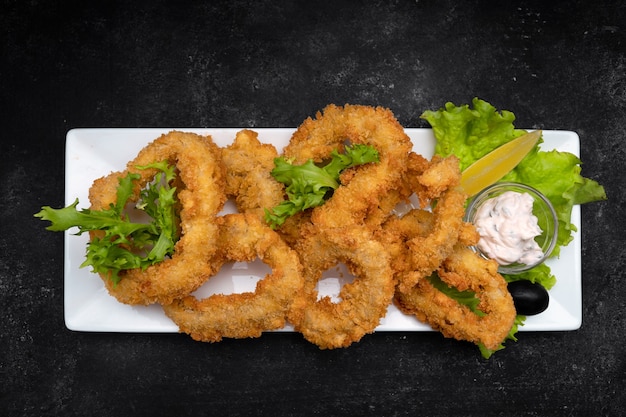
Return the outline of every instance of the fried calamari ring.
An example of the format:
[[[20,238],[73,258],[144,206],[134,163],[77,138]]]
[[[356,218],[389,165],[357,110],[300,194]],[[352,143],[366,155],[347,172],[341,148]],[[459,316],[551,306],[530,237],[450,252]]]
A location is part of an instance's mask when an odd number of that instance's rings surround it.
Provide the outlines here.
[[[411,157],[410,169],[417,174],[412,177],[408,177],[411,186],[418,197],[421,203],[427,202],[438,198],[449,189],[457,187],[460,183],[461,175],[459,160],[456,156],[452,155],[444,158],[437,156],[433,157],[426,167],[422,162]]]
[[[473,225],[462,221],[466,196],[457,186],[461,177],[457,157],[441,158],[436,157],[426,163],[423,158],[411,155],[405,178],[409,188],[416,194],[421,206],[409,211],[401,217],[393,216],[386,220],[377,236],[392,256],[392,267],[398,282],[394,302],[403,313],[413,315],[448,337],[480,343],[493,350],[505,339],[513,323],[515,312],[503,278],[497,272],[497,267],[476,255],[466,246],[477,243],[478,235]],[[444,282],[461,290],[473,290],[480,299],[479,307],[486,316],[479,316],[435,288],[428,278],[435,271]]]
[[[511,295],[507,289],[507,284],[503,277],[497,272],[498,266],[495,261],[483,258],[464,245],[458,245],[453,252],[442,264],[437,273],[442,281],[460,291],[472,290],[480,300],[478,308],[484,315],[475,314],[466,306],[460,304],[435,288],[427,279],[420,280],[414,288],[405,292],[396,292],[395,303],[403,313],[414,315],[421,321],[427,323],[434,329],[439,331],[446,337],[469,341],[478,344],[482,344],[489,349],[496,350],[506,337],[514,323],[516,312]]]
[[[129,173],[139,174],[141,178],[137,183],[131,201],[137,201],[140,189],[154,177],[155,169],[138,169],[137,167],[164,160],[176,165],[179,172],[180,182],[177,195],[181,206],[180,215],[181,236],[175,246],[173,257],[144,269],[133,269],[120,272],[120,280],[116,285],[106,276],[101,276],[109,293],[122,303],[147,305],[155,303],[168,304],[173,300],[189,294],[205,282],[214,272],[209,261],[216,254],[217,248],[212,242],[217,238],[218,230],[216,218],[225,201],[223,172],[217,147],[210,138],[190,133],[174,131],[161,136],[143,148],[133,160],[129,162],[124,172],[115,172],[95,181],[89,191],[92,210],[108,208],[111,203],[115,203],[119,179]]]
[[[274,179],[271,175],[271,171],[274,167],[274,159],[279,156],[274,145],[261,143],[258,139],[258,133],[251,130],[246,129],[237,132],[234,142],[221,150],[223,163],[226,170],[226,192],[229,197],[234,198],[237,208],[241,212],[254,211],[262,220],[264,216],[264,209],[276,206],[283,201],[284,185]]]
[[[258,257],[272,269],[272,273],[258,282],[254,292],[227,294],[215,294],[199,301],[193,294],[163,306],[166,315],[178,325],[181,332],[187,333],[195,340],[209,342],[217,342],[225,338],[247,338],[260,337],[263,331],[279,329],[285,326],[287,313],[298,299],[303,286],[302,269],[297,254],[281,239],[279,235],[252,213],[223,215],[218,242],[221,248],[223,261],[253,261]]]
[[[405,287],[409,289],[421,279],[426,277],[425,273],[429,271],[428,275],[432,272],[424,262],[419,263],[416,268],[415,263],[415,255],[409,247],[409,242],[415,243],[417,237],[427,239],[433,231],[435,219],[435,215],[431,211],[419,209],[412,209],[401,218],[395,216],[387,220],[381,230],[377,232],[376,237],[385,247],[391,257],[392,266],[398,282],[404,285],[398,285],[398,290]],[[477,244],[479,236],[473,224],[463,222],[458,231],[458,243],[468,246]],[[425,256],[421,252],[419,256]]]
[[[237,133],[234,142],[221,150],[222,161],[226,170],[226,192],[228,197],[233,198],[239,212],[252,212],[265,222],[265,210],[278,205],[284,200],[285,186],[273,178],[271,172],[275,165],[274,159],[279,155],[274,145],[259,142],[258,133],[249,129],[245,129]],[[310,223],[310,211],[297,213],[286,219],[285,223],[276,231],[291,247],[300,237],[300,231],[305,223]]]
[[[409,158],[409,168],[404,178],[410,190],[415,192],[422,207],[411,210],[401,217],[393,216],[387,219],[381,231],[377,233],[377,238],[383,242],[388,250],[393,252],[392,261],[398,282],[398,291],[408,291],[421,279],[430,275],[452,251],[459,238],[459,234],[464,226],[463,218],[466,195],[457,187],[461,178],[457,157],[435,158],[429,162],[412,154]]]
[[[304,267],[305,285],[303,309],[292,309],[289,318],[296,331],[301,332],[305,338],[325,350],[347,346],[374,331],[384,316],[393,296],[395,283],[386,250],[374,237],[373,232],[390,215],[393,208],[402,195],[398,188],[407,165],[412,143],[390,110],[379,107],[352,105],[339,106],[329,105],[313,119],[307,118],[294,133],[283,155],[299,165],[309,160],[322,163],[335,150],[342,152],[345,144],[366,144],[375,148],[379,155],[379,162],[360,166],[344,171],[340,177],[341,185],[324,204],[310,211],[310,221],[306,214],[298,224],[302,238],[293,240]],[[355,277],[353,282],[343,285],[339,295],[342,300],[334,304],[329,297],[319,298],[315,288],[325,271],[339,263],[344,263]],[[295,236],[291,226],[289,236]]]
[[[393,297],[395,284],[387,253],[382,245],[372,237],[367,228],[350,226],[330,233],[321,233],[313,227],[312,232],[297,243],[297,252],[301,255],[304,271],[304,283],[303,300],[290,310],[289,319],[295,330],[303,334],[304,338],[322,349],[331,349],[345,347],[359,340],[365,335],[373,332],[385,315]],[[354,277],[353,281],[344,285],[339,294],[340,301],[334,304],[328,296],[319,299],[316,287],[324,272],[339,263],[344,263]]]
[[[324,228],[342,227],[349,224],[364,224],[366,217],[380,208],[383,197],[398,184],[406,168],[408,156],[412,146],[409,138],[390,110],[379,107],[346,104],[342,107],[329,105],[313,119],[307,118],[294,133],[283,153],[288,158],[293,158],[295,163],[301,164],[310,159],[320,163],[328,157],[335,148],[341,152],[346,143],[372,145],[379,153],[379,162],[356,167],[354,176],[349,171],[342,175],[342,186],[337,189],[329,200],[312,212],[312,221],[317,227]],[[384,216],[374,216],[379,223]]]
[[[403,276],[398,285],[400,291],[406,291],[415,285],[420,279],[429,275],[438,268],[441,263],[453,250],[454,246],[458,240],[460,231],[463,225],[464,203],[466,199],[466,195],[458,189],[454,188],[444,193],[437,201],[433,213],[432,222],[426,235],[418,235],[407,241],[407,246],[409,251],[410,269],[413,273]]]
[[[420,201],[431,201],[431,206],[434,205],[431,227],[426,235],[419,234],[407,242],[411,261],[411,269],[415,273],[407,275],[398,283],[399,291],[406,291],[416,284],[418,280],[431,274],[452,251],[459,238],[459,234],[464,224],[463,219],[465,210],[464,206],[468,196],[458,187],[461,175],[458,158],[451,156],[446,158],[433,158],[427,168],[416,179],[419,185],[415,186]]]

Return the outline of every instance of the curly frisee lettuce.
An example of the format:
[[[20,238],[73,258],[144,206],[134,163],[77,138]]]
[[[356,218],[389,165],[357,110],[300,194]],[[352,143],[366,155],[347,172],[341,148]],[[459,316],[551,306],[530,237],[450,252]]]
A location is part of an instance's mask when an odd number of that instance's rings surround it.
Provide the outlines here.
[[[119,273],[123,270],[138,268],[145,268],[161,261],[173,254],[175,244],[178,239],[178,222],[176,188],[171,185],[176,176],[175,167],[164,161],[136,168],[142,169],[153,168],[158,170],[153,181],[140,191],[140,195],[135,207],[140,212],[150,217],[150,221],[146,223],[131,220],[126,208],[133,193],[134,184],[141,176],[130,173],[119,180],[116,202],[106,209],[98,210],[84,209],[78,210],[78,198],[69,206],[57,209],[46,206],[34,216],[52,222],[46,229],[52,231],[63,231],[78,227],[77,235],[92,231],[101,232],[88,243],[86,259],[80,267],[92,266],[93,272],[106,275],[116,284],[120,279]]]
[[[280,227],[290,216],[310,208],[321,206],[340,185],[339,178],[342,171],[348,168],[379,161],[379,155],[376,149],[368,145],[356,144],[352,146],[346,146],[343,155],[336,150],[331,153],[331,160],[323,167],[317,166],[311,159],[301,165],[293,165],[291,160],[281,157],[274,159],[275,167],[270,174],[278,181],[286,185],[287,199],[271,209],[265,209],[265,221],[274,229]]]

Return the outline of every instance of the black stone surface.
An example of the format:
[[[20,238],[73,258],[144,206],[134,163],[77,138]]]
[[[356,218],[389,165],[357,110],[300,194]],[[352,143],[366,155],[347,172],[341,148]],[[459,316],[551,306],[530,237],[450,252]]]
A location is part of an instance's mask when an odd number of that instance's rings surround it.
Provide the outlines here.
[[[626,8],[621,1],[421,1],[241,1],[3,1],[0,16],[0,112],[2,124],[0,203],[0,416],[316,415],[523,416],[618,416],[626,407],[625,321],[626,295],[623,200],[626,123]],[[476,96],[500,108],[515,111],[518,127],[573,130],[580,134],[584,175],[603,183],[610,200],[582,207],[583,324],[580,330],[563,332],[526,332],[489,360],[482,359],[474,346],[442,338],[438,333],[376,333],[345,350],[321,351],[295,334],[268,334],[259,339],[203,344],[179,334],[78,333],[66,329],[63,318],[63,235],[44,231],[44,224],[32,216],[43,205],[64,205],[64,143],[67,130],[80,127],[293,127],[329,103],[357,103],[390,107],[406,127],[428,127],[418,116],[447,102],[467,103]]]

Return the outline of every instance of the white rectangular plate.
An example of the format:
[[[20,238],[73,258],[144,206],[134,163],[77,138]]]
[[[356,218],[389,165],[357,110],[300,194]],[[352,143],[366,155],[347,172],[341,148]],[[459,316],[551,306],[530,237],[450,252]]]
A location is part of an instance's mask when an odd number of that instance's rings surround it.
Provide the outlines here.
[[[177,332],[178,328],[164,314],[160,306],[131,306],[119,303],[107,293],[100,278],[87,268],[79,268],[85,257],[87,235],[75,236],[75,230],[65,231],[64,308],[66,327],[75,331],[120,332]],[[135,157],[139,150],[162,134],[174,128],[138,129],[72,129],[66,135],[66,181],[65,200],[67,206],[79,198],[78,208],[89,208],[88,191],[94,180],[115,171],[123,170],[127,162]],[[572,213],[572,222],[578,230],[573,235],[573,241],[561,250],[560,258],[550,260],[549,264],[558,282],[550,291],[550,303],[548,309],[539,315],[528,317],[520,331],[575,330],[582,324],[580,206],[575,206]],[[238,263],[225,265],[217,275],[194,294],[203,297],[216,292],[232,293],[254,290],[254,285],[268,270],[260,261],[247,264]],[[376,331],[427,331],[431,329],[414,318],[401,313],[394,305],[390,305],[386,316],[377,327]],[[555,149],[580,155],[579,136],[573,131],[544,131],[543,151]],[[412,140],[413,150],[429,158],[433,155],[435,142],[431,129],[409,128],[405,130]],[[288,142],[294,129],[284,128],[257,128],[260,141],[273,144],[279,152]],[[220,147],[230,144],[239,128],[178,128],[182,130],[211,136]],[[320,293],[331,295],[338,293],[345,271],[339,269],[328,271],[320,286]],[[227,205],[224,212],[233,212],[232,206]],[[293,331],[288,325],[283,331]]]

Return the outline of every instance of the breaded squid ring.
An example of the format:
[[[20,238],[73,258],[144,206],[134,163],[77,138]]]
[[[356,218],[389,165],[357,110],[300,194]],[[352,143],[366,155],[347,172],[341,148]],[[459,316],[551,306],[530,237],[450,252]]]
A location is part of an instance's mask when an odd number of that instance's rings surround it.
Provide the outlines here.
[[[481,343],[489,349],[496,350],[506,337],[514,323],[516,312],[511,295],[507,289],[507,284],[503,277],[497,272],[498,266],[495,261],[483,258],[464,245],[458,245],[452,253],[442,264],[437,273],[442,281],[460,291],[472,290],[480,300],[478,307],[485,315],[474,314],[467,306],[460,304],[435,288],[427,279],[420,280],[411,290],[404,292],[396,292],[394,302],[403,313],[414,315],[421,321],[428,324],[434,329],[439,331],[446,337],[469,341],[477,344]]]
[[[341,151],[346,143],[371,145],[378,151],[380,162],[367,164],[355,168],[355,176],[348,173],[342,176],[342,186],[337,189],[329,200],[312,212],[312,222],[319,228],[332,228],[355,224],[364,225],[366,219],[372,212],[379,211],[383,197],[399,183],[406,168],[408,156],[412,146],[410,139],[390,110],[379,107],[347,104],[343,107],[329,105],[313,119],[307,118],[294,133],[283,153],[288,158],[294,158],[294,163],[301,164],[312,158],[315,162],[321,162],[330,156],[334,149]],[[383,216],[376,216],[379,222]]]
[[[417,235],[407,241],[407,247],[409,251],[410,269],[413,273],[404,276],[398,283],[399,291],[407,291],[416,284],[420,279],[429,275],[438,268],[441,263],[453,250],[454,246],[457,242],[463,225],[464,204],[467,196],[458,189],[454,188],[444,193],[437,201],[434,209],[431,223],[426,235]]]
[[[436,158],[429,162],[411,154],[409,160],[409,168],[405,176],[405,181],[410,190],[416,194],[422,207],[413,209],[401,217],[393,216],[386,219],[381,231],[377,232],[377,238],[383,242],[388,250],[393,252],[392,261],[398,282],[398,291],[408,291],[421,279],[430,275],[452,251],[464,226],[463,219],[465,202],[467,197],[458,187],[460,176],[458,160],[455,156],[444,159]]]
[[[366,228],[349,226],[324,235],[313,229],[313,234],[298,241],[297,250],[301,257],[304,269],[304,284],[303,299],[290,311],[289,319],[296,331],[302,333],[305,339],[315,344],[322,349],[331,349],[345,347],[359,340],[365,335],[373,332],[385,315],[393,297],[395,284],[387,253],[382,245],[372,237]],[[353,282],[344,284],[339,294],[340,301],[334,304],[328,296],[318,300],[318,293],[315,288],[323,273],[340,262],[344,263],[355,277]]]
[[[179,172],[180,186],[177,195],[181,206],[180,215],[181,236],[175,246],[173,257],[144,269],[133,269],[120,272],[120,280],[116,285],[106,276],[101,276],[109,293],[122,303],[146,305],[156,303],[167,304],[176,299],[187,295],[203,284],[214,272],[209,261],[216,254],[217,246],[211,243],[217,238],[218,230],[216,218],[225,201],[223,173],[217,147],[210,138],[190,133],[173,131],[161,136],[143,148],[133,160],[128,163],[125,171],[112,173],[95,181],[89,191],[92,210],[108,208],[110,203],[115,203],[118,181],[128,173],[140,174],[141,178],[137,183],[132,201],[139,199],[139,192],[155,175],[155,169],[138,169],[138,167],[165,160],[175,164]]]
[[[234,142],[221,150],[222,161],[226,171],[226,193],[229,198],[233,198],[238,212],[254,213],[265,222],[265,210],[277,206],[284,200],[285,186],[271,176],[271,172],[275,165],[274,159],[279,155],[273,144],[263,143],[258,140],[258,132],[247,129],[237,132]],[[276,231],[291,247],[300,237],[300,232],[304,223],[309,223],[310,211],[297,213],[286,219],[285,223]]]
[[[238,132],[233,143],[221,149],[222,160],[226,170],[226,195],[234,199],[239,212],[255,212],[262,220],[264,216],[264,209],[273,207],[281,203],[284,197],[284,185],[273,178],[270,173],[274,166],[274,159],[279,156],[276,149],[272,144],[261,143],[258,139],[258,133],[251,130],[245,129]]]
[[[303,287],[302,268],[296,253],[281,239],[279,235],[252,213],[223,215],[218,242],[222,252],[222,262],[233,261],[250,262],[258,257],[272,269],[271,273],[258,282],[254,292],[227,294],[214,294],[199,301],[193,294],[163,306],[166,315],[178,325],[181,332],[189,334],[194,340],[208,342],[217,342],[225,338],[249,338],[260,337],[263,331],[279,329],[285,326],[287,313],[292,307]]]

